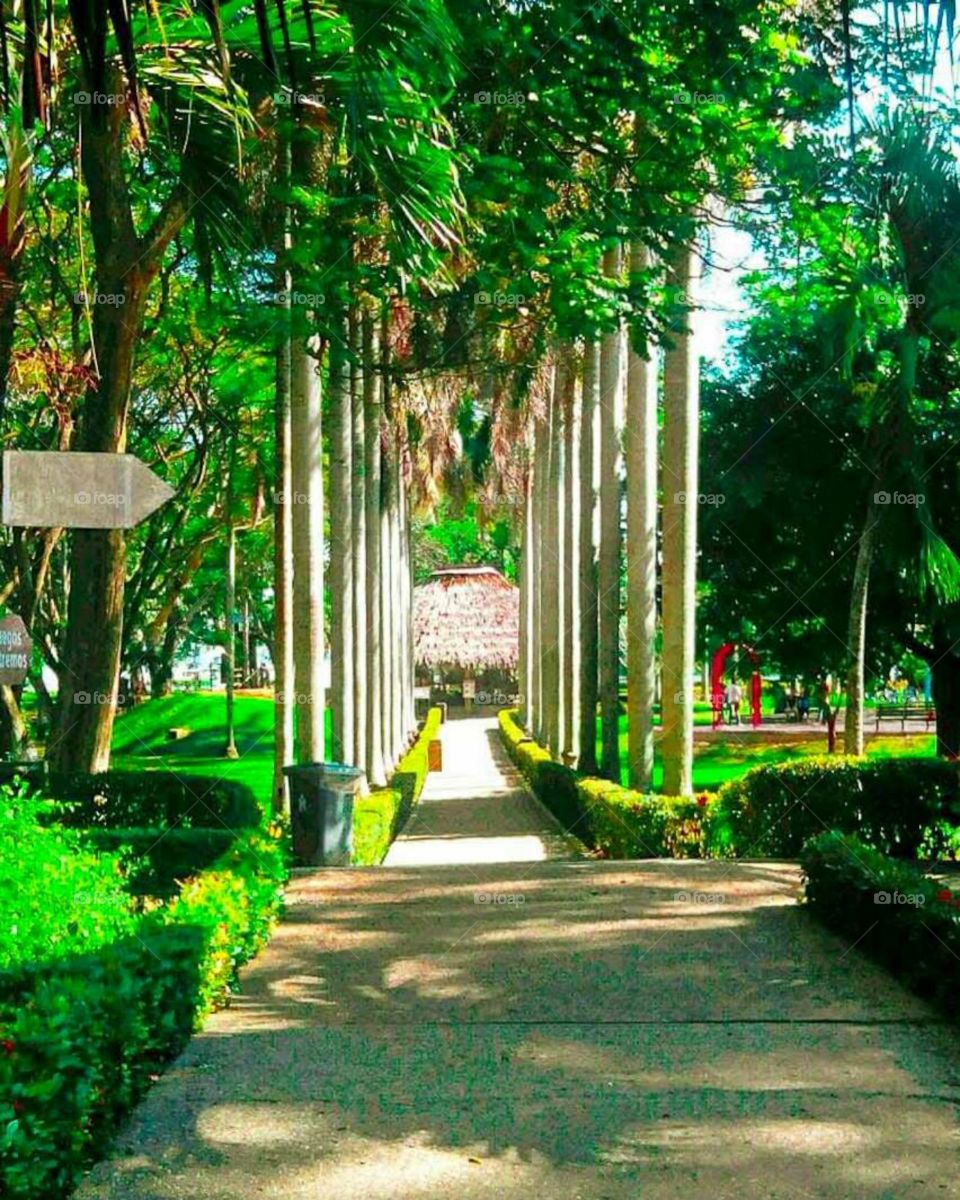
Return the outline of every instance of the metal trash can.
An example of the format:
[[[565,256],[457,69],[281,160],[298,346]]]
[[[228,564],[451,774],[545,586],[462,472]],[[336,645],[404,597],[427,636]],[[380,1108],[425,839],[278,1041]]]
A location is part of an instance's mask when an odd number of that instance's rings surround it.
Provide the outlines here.
[[[283,767],[289,781],[294,856],[301,866],[346,866],[351,864],[353,844],[353,826],[352,821],[354,798],[363,788],[364,770],[342,764],[320,762]]]

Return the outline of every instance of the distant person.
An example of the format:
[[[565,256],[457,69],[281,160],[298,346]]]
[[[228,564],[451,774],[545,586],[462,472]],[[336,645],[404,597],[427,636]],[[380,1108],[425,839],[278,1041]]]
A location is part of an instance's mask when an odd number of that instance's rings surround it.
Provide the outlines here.
[[[788,689],[786,695],[786,706],[785,713],[787,720],[796,719],[797,715],[797,693],[793,684],[791,684]]]
[[[797,698],[797,710],[799,722],[805,722],[809,716],[810,701],[805,689],[801,689],[799,696]]]
[[[738,684],[735,680],[731,680],[725,691],[725,700],[729,715],[728,719],[730,724],[740,725],[740,708],[742,700],[742,691]]]

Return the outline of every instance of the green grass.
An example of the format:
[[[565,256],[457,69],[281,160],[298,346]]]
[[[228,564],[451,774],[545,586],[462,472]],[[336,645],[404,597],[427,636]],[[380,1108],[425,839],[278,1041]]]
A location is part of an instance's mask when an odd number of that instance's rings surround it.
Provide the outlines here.
[[[757,735],[748,739],[734,736],[729,739],[705,741],[697,740],[694,744],[694,786],[696,790],[713,791],[729,780],[739,777],[752,767],[780,763],[825,754],[827,746],[826,728],[815,724],[810,728],[822,732],[822,736],[808,741],[779,741],[767,735]],[[867,757],[935,756],[936,738],[931,733],[919,735],[867,737],[866,751]],[[619,741],[621,765],[621,783],[628,783],[627,757],[627,730],[626,717],[621,715],[619,726]],[[662,765],[658,753],[654,769],[653,790],[658,791],[662,786]],[[601,752],[598,719],[598,761]]]
[[[241,781],[249,786],[262,804],[269,805],[272,797],[275,706],[271,696],[238,696],[235,700],[235,739],[240,758],[234,762],[225,758],[225,697],[223,693],[177,695],[144,703],[118,718],[114,732],[112,765],[117,769],[135,771],[164,770]],[[174,727],[188,728],[192,733],[181,741],[166,741],[167,730]],[[330,738],[330,714],[327,710],[327,743]]]

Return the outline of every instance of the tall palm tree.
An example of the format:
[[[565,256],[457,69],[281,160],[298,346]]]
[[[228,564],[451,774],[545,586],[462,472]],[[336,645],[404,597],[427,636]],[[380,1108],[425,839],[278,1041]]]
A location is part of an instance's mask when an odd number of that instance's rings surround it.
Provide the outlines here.
[[[619,464],[620,438],[620,401],[622,330],[618,327],[603,336],[600,354],[599,418],[600,516],[600,539],[598,557],[599,648],[598,657],[602,755],[600,768],[603,776],[616,782],[620,781],[619,716],[621,513]],[[621,252],[618,246],[604,252],[603,271],[607,281],[617,281],[621,273]]]
[[[654,711],[656,680],[657,502],[657,400],[658,383],[655,360],[640,353],[632,335],[628,349],[625,434],[627,501],[627,707],[629,785],[642,792],[651,789],[654,760]],[[631,245],[630,274],[636,278],[649,268],[648,253],[640,242]]]
[[[563,591],[564,633],[563,662],[563,727],[560,741],[563,752],[574,763],[579,757],[580,719],[580,572],[579,568],[580,522],[580,411],[581,397],[573,351],[571,346],[563,397],[564,444],[563,451],[563,548],[564,552]]]
[[[580,442],[580,497],[579,516],[580,522],[578,579],[579,601],[579,712],[580,724],[578,769],[587,774],[595,774],[597,770],[596,749],[596,727],[598,688],[598,608],[595,522],[597,504],[596,481],[596,447],[595,432],[598,403],[600,351],[598,342],[589,340],[585,343],[581,398]]]
[[[663,624],[662,745],[664,794],[689,795],[692,791],[693,739],[693,680],[695,643],[699,391],[699,360],[692,326],[698,263],[695,246],[688,244],[675,249],[669,268],[669,280],[676,292],[681,309],[680,328],[671,332],[671,344],[665,349],[662,478],[663,512],[662,620]]]

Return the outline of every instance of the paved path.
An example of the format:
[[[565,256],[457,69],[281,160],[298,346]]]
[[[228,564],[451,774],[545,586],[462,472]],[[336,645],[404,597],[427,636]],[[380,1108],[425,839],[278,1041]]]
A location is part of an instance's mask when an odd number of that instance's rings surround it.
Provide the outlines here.
[[[955,1030],[851,949],[820,929],[797,904],[798,871],[786,863],[609,862],[539,858],[534,861],[319,871],[297,878],[290,890],[288,915],[265,953],[244,971],[242,993],[230,1009],[216,1015],[149,1095],[115,1148],[80,1191],[79,1200],[635,1200],[940,1200],[958,1195],[960,1066]],[[432,780],[432,799],[409,834],[410,854],[458,842]],[[542,823],[510,825],[508,837],[547,837],[539,810],[513,806],[513,779],[504,775],[504,809]]]
[[[523,785],[520,776],[503,749],[495,718],[463,718],[446,722],[441,728],[443,771],[429,774],[420,800],[404,830],[388,852],[384,866],[431,866],[451,864],[540,861],[550,858],[569,857],[577,853],[553,817]]]

